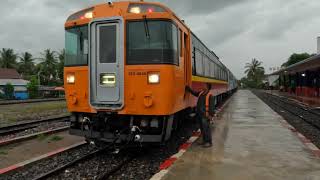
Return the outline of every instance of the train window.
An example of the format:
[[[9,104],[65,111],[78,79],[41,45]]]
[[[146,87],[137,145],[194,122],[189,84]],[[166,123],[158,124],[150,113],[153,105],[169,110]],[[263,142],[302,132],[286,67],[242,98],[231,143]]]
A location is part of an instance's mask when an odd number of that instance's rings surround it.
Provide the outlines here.
[[[174,24],[171,25],[172,29],[172,42],[173,58],[173,64],[179,65],[179,59],[178,50],[179,52],[178,46],[179,42],[178,29]]]
[[[210,64],[210,77],[212,77],[213,79],[214,75],[214,64],[212,61]]]
[[[210,77],[210,67],[209,63],[211,62],[205,55],[204,57],[205,61],[204,61],[205,75],[206,77]]]
[[[156,20],[142,20],[140,21],[132,21],[127,23],[127,64],[133,65],[138,64],[174,64],[178,65],[179,61],[178,60],[178,30],[176,26],[172,22],[168,21]]]
[[[197,49],[196,52],[196,59],[195,57],[196,63],[196,74],[201,76],[202,74],[203,76],[203,66],[202,55]]]
[[[192,58],[192,75],[196,75],[196,62],[195,57],[196,59],[195,54],[195,48],[193,48],[193,52],[192,55],[193,53]]]
[[[99,37],[100,35],[99,42],[99,55],[100,63],[115,63],[116,61],[116,44],[117,44],[116,40],[117,34],[116,29],[116,25],[110,25],[106,26],[103,26],[99,28]]]
[[[184,34],[180,28],[179,31],[179,41],[180,39],[179,44],[180,57],[183,57],[183,51],[184,47],[183,40],[183,36]]]
[[[84,49],[89,47],[85,44],[88,40],[88,28],[87,26],[83,26],[81,27],[76,27],[69,29],[66,30],[65,39],[66,54],[65,61],[65,66],[76,66],[87,65],[88,63],[88,54],[85,52],[88,52],[88,49]]]
[[[219,78],[219,67],[220,69],[219,65],[216,65],[216,74],[215,76],[218,80]]]

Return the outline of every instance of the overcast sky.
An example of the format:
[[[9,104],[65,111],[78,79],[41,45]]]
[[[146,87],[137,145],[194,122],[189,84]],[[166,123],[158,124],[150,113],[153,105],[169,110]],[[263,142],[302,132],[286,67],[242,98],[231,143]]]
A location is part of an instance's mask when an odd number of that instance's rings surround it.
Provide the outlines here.
[[[250,62],[252,58],[256,58],[261,61],[268,72],[270,67],[275,67],[279,66],[287,59],[289,55],[295,52],[299,53],[303,52],[316,53],[316,37],[319,36],[320,24],[319,12],[320,4],[320,0],[159,0],[173,9],[180,18],[184,19],[194,33],[210,48],[218,55],[223,63],[233,71],[238,78],[244,77],[244,66],[246,62]],[[58,50],[64,48],[64,23],[68,15],[84,7],[106,1],[98,0],[27,0],[21,1],[5,0],[1,0],[0,13],[1,11],[0,32],[0,48],[13,48],[19,52],[28,51],[38,55],[42,50],[48,48]]]

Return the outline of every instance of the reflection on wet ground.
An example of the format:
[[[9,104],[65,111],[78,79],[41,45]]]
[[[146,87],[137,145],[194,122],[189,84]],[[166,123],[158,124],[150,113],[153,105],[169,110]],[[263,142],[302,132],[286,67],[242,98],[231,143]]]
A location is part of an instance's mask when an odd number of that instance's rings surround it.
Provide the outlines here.
[[[296,136],[292,134],[289,130],[282,127],[279,121],[281,117],[273,111],[259,99],[249,91],[243,90],[237,92],[232,98],[230,103],[225,109],[223,115],[219,118],[213,133],[214,147],[209,149],[204,149],[194,144],[189,151],[179,160],[175,164],[164,179],[168,180],[187,179],[208,179],[212,180],[215,179],[220,180],[224,179],[231,180],[281,180],[285,179],[300,180],[320,180],[320,161],[312,156]]]

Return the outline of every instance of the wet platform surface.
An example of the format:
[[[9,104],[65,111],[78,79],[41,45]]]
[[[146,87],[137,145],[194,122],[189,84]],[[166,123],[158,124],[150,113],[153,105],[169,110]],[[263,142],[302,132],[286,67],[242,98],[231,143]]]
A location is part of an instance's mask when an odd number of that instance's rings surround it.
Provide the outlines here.
[[[168,180],[174,180],[181,179],[192,180],[196,179],[201,180],[263,180],[320,180],[320,160],[313,156],[298,138],[289,130],[283,127],[280,122],[281,117],[249,91],[244,90],[240,90],[232,97],[230,102],[219,119],[213,134],[214,144],[214,148],[204,149],[195,144],[176,162],[163,179]]]

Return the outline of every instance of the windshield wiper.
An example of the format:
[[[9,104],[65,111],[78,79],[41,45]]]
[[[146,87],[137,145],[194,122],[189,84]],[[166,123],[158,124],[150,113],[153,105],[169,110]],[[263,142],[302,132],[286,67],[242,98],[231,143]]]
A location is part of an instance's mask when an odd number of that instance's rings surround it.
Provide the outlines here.
[[[147,39],[150,39],[150,34],[149,30],[148,23],[146,15],[142,16],[144,17],[144,23],[145,31]]]

